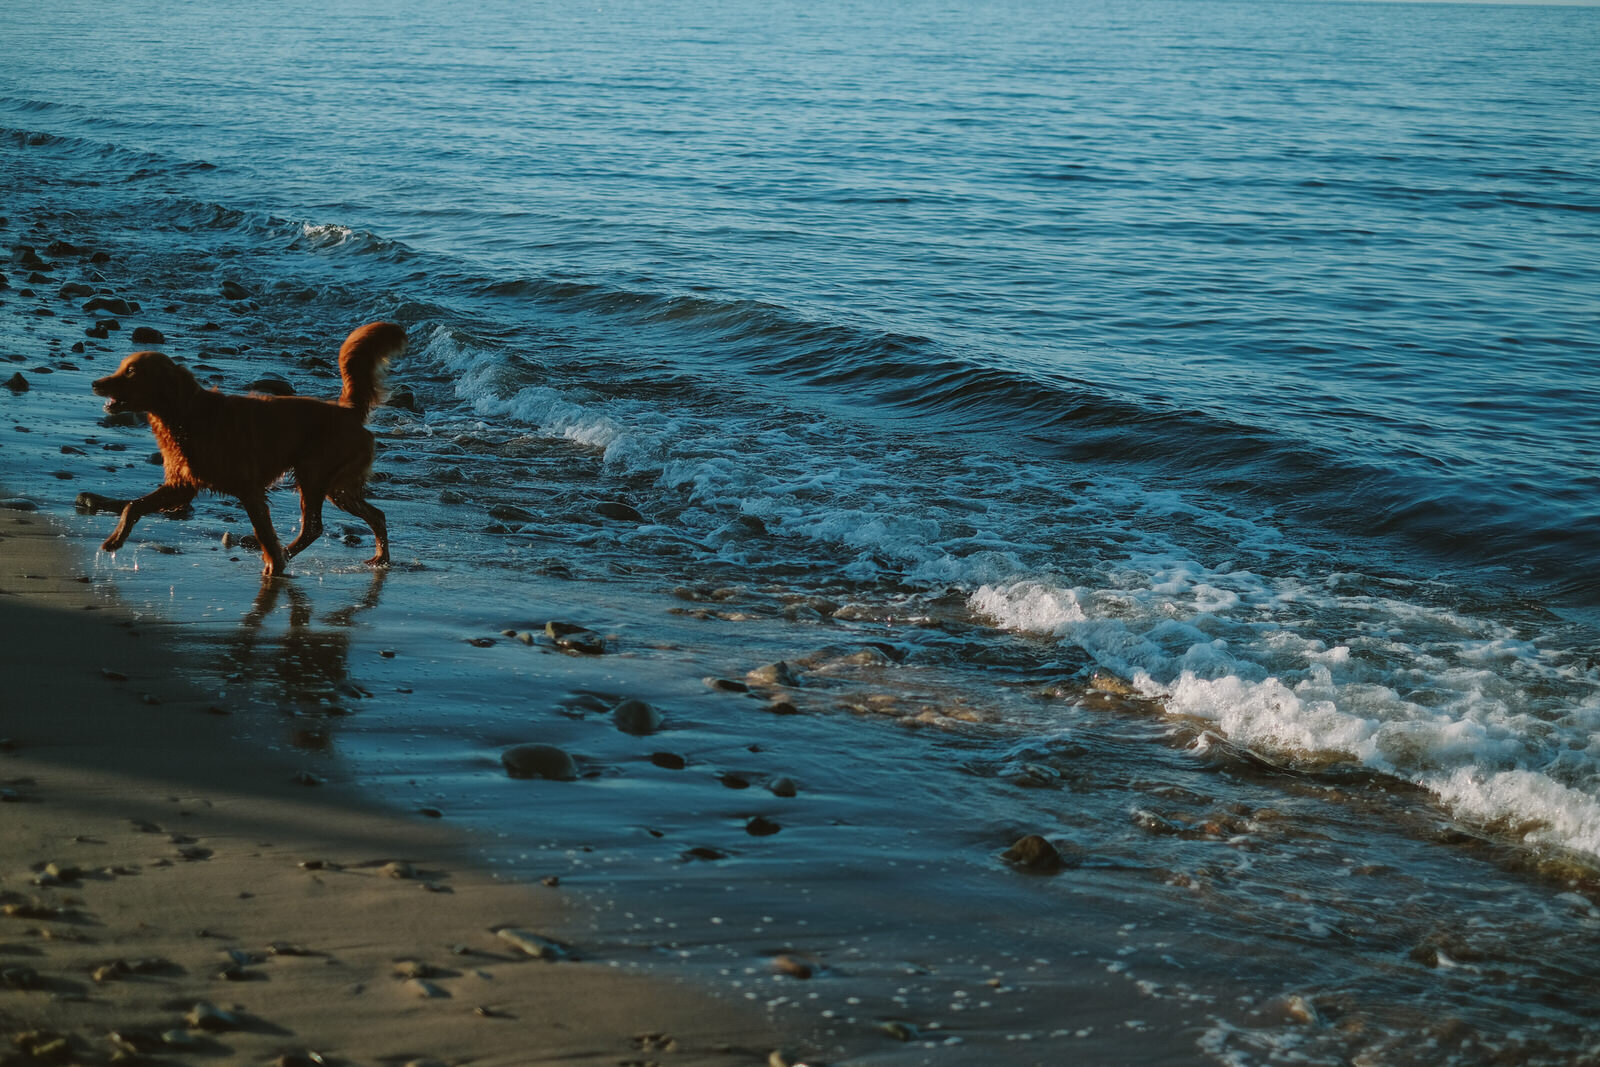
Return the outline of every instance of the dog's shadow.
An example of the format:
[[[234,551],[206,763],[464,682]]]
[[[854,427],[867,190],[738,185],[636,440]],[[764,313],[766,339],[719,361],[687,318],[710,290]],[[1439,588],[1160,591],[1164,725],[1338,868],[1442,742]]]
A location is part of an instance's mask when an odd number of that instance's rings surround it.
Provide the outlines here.
[[[228,680],[242,682],[278,701],[283,710],[302,721],[295,744],[321,748],[327,737],[313,720],[329,720],[349,713],[351,702],[371,695],[350,676],[351,641],[358,616],[378,606],[389,569],[374,569],[360,597],[317,618],[313,598],[296,582],[289,579],[266,579],[237,629],[225,639],[223,653]],[[275,624],[286,602],[288,612],[281,629]]]

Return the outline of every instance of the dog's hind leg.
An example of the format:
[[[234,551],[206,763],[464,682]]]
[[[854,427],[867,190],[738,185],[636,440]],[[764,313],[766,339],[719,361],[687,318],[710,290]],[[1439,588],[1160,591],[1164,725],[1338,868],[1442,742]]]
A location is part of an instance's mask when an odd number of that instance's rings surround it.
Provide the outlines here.
[[[115,552],[125,542],[133,527],[140,518],[152,512],[176,510],[187,506],[195,497],[197,489],[164,484],[147,495],[128,502],[122,509],[119,521],[113,532],[102,544],[102,550]]]
[[[281,576],[286,572],[287,560],[272,523],[270,511],[264,491],[258,491],[249,495],[240,497],[240,501],[252,523],[255,534],[260,544],[264,562],[263,575],[267,577]]]
[[[366,500],[359,489],[340,489],[329,494],[328,499],[337,507],[364,520],[371,527],[375,540],[375,555],[366,562],[373,566],[387,565],[390,561],[387,539],[386,519],[383,512]]]
[[[301,507],[301,523],[299,532],[292,542],[286,548],[287,555],[292,558],[297,555],[322,535],[324,527],[322,519],[323,491],[301,484],[299,488]]]

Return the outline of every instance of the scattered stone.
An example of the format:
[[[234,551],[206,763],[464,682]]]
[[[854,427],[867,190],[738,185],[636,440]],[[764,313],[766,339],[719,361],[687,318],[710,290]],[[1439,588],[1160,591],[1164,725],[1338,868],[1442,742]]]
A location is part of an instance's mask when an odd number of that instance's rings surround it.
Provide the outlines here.
[[[727,851],[705,846],[696,846],[685,851],[682,855],[685,860],[699,860],[711,862],[723,859],[730,855]]]
[[[723,786],[731,789],[742,790],[750,787],[750,780],[744,775],[728,772],[719,776],[719,780]]]
[[[788,687],[798,686],[798,679],[785,661],[779,661],[747,672],[746,679],[748,683],[755,686],[767,686],[778,685]]]
[[[385,404],[390,407],[410,411],[416,414],[422,414],[422,408],[416,398],[412,389],[407,386],[399,386],[390,392]]]
[[[798,791],[796,784],[790,777],[780,777],[773,780],[769,785],[769,789],[776,797],[789,798],[796,796]]]
[[[752,836],[770,836],[778,833],[781,829],[780,824],[764,816],[757,815],[751,818],[746,825],[746,832]]]
[[[530,957],[552,961],[567,959],[571,957],[572,953],[569,947],[555,940],[516,927],[504,927],[494,931],[497,937]]]
[[[82,282],[69,282],[59,286],[58,295],[64,299],[93,296],[95,291],[93,286]]]
[[[235,1028],[240,1020],[233,1014],[218,1008],[210,1003],[202,1001],[198,1003],[183,1017],[190,1030],[199,1030],[211,1032],[222,1032]]]
[[[653,753],[649,757],[652,764],[665,769],[676,770],[684,769],[687,765],[687,758],[675,753],[662,751]]]
[[[1001,855],[1003,859],[1015,866],[1040,873],[1056,873],[1068,865],[1066,860],[1050,841],[1039,834],[1023,836]]]
[[[604,517],[619,521],[638,522],[644,522],[644,517],[637,509],[625,503],[616,501],[606,501],[596,505],[595,509],[596,513]]]
[[[379,872],[393,879],[414,879],[417,875],[416,870],[408,862],[397,860],[385,864]]]
[[[249,392],[275,396],[291,396],[296,394],[295,388],[285,379],[275,376],[264,376],[248,383],[245,389]]]
[[[661,712],[643,700],[629,699],[618,704],[612,711],[613,722],[617,729],[624,733],[640,736],[654,733],[661,727],[663,720]]]
[[[575,780],[578,776],[577,764],[571,756],[562,750],[553,746],[538,744],[525,744],[515,746],[502,753],[501,762],[510,777],[522,779],[548,779],[562,781]]]
[[[152,327],[146,326],[135,327],[130,336],[131,341],[137,344],[147,344],[162,345],[167,340],[162,332]]]
[[[878,1023],[879,1030],[893,1039],[904,1042],[910,1042],[918,1037],[918,1029],[912,1024],[897,1020],[889,1020]]]
[[[784,953],[773,957],[771,964],[774,972],[781,975],[786,975],[801,980],[806,980],[812,978],[814,971],[812,965],[808,962],[792,954]]]
[[[135,308],[127,301],[121,298],[100,296],[91,299],[82,305],[82,311],[87,314],[102,310],[119,317],[125,317],[134,314]]]
[[[442,810],[436,807],[428,806],[424,806],[417,809],[417,813],[426,817],[437,819],[444,817]]]
[[[75,498],[75,507],[79,510],[86,513],[94,513],[105,512],[118,513],[122,511],[126,505],[126,501],[112,498],[91,492],[80,492]]]
[[[708,687],[716,691],[736,693],[746,693],[750,690],[746,683],[731,679],[712,677],[708,677],[703,680]]]
[[[766,705],[766,710],[770,713],[780,715],[790,715],[799,714],[800,708],[786,697],[776,697]]]
[[[5,387],[15,394],[20,394],[28,391],[31,387],[27,379],[19,372],[13,375],[10,379],[6,381]]]
[[[220,290],[221,294],[226,300],[235,301],[247,299],[251,294],[250,290],[242,284],[232,280],[225,280],[221,283]]]
[[[551,621],[546,624],[546,632],[559,649],[586,655],[597,655],[603,653],[605,647],[604,640],[598,633],[576,625]]]

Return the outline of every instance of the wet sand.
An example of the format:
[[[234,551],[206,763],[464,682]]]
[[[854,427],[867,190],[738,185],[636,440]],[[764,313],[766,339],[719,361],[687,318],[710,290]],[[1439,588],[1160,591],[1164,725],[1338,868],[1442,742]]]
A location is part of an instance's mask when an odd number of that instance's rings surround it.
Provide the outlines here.
[[[1062,818],[1048,803],[1031,826],[995,804],[987,779],[959,773],[963,751],[941,749],[942,724],[962,718],[936,691],[912,692],[880,652],[792,624],[782,609],[752,612],[722,603],[718,591],[578,580],[564,566],[459,567],[439,545],[463,519],[439,517],[443,496],[374,491],[397,533],[395,568],[374,574],[359,564],[368,552],[331,534],[291,566],[292,578],[262,585],[257,554],[223,539],[246,529],[235,501],[201,496],[187,518],[147,517],[115,558],[95,550],[115,519],[72,510],[77,492],[138,493],[158,483],[147,429],[105,424],[88,384],[130,351],[152,345],[205,366],[229,390],[281,369],[309,396],[338,392],[330,370],[244,348],[270,344],[248,318],[219,331],[116,280],[97,287],[147,304],[104,338],[84,333],[100,317],[54,289],[90,266],[59,267],[49,284],[0,292],[0,351],[30,387],[0,394],[0,656],[7,684],[0,710],[0,787],[11,791],[0,887],[19,914],[0,917],[0,967],[14,973],[0,996],[0,1027],[40,1060],[110,1061],[116,1033],[156,1062],[256,1062],[409,1063],[920,1063],[1193,1062],[1213,1008],[1166,959],[1176,918],[1111,862],[1050,878],[1006,865],[1006,845]],[[514,780],[499,765],[503,751],[531,741],[574,753],[580,781]],[[606,655],[566,654],[542,629],[561,617],[594,625]],[[496,932],[506,925],[558,941],[572,958],[532,961]],[[661,733],[618,729],[617,704],[641,700],[665,716]],[[292,492],[273,493],[280,537],[293,532]],[[762,673],[786,658],[807,677],[799,688]],[[203,1002],[229,1015],[209,1024],[185,1020]],[[380,443],[379,467],[417,460]],[[164,341],[132,343],[134,325],[159,329]],[[62,884],[33,884],[54,863]],[[409,415],[380,408],[377,427]]]
[[[129,620],[103,582],[88,581],[54,527],[35,514],[0,510],[0,643],[5,664],[0,781],[5,848],[0,858],[0,1023],[18,1054],[31,1052],[38,1062],[108,1062],[120,1047],[162,1062],[407,1063],[646,1062],[671,1051],[672,1062],[762,1062],[779,1043],[757,1011],[663,981],[626,973],[569,945],[574,958],[538,959],[496,933],[504,925],[549,937],[559,946],[569,921],[559,887],[502,883],[468,860],[461,836],[431,819],[384,810],[335,781],[311,786],[291,760],[240,740],[228,710],[191,685],[161,638]],[[199,1004],[215,1006],[216,1016],[196,1017]]]

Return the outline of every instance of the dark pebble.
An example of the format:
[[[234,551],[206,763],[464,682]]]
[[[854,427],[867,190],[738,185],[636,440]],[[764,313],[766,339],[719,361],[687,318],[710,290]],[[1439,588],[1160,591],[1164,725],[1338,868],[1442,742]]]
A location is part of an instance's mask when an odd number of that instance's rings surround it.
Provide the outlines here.
[[[152,327],[142,326],[134,328],[129,338],[136,344],[151,344],[160,345],[165,343],[166,339],[162,332]]]
[[[265,376],[249,383],[246,388],[249,392],[259,393],[276,396],[286,396],[295,395],[296,391],[288,381],[274,376]]]
[[[15,374],[5,383],[5,387],[16,394],[26,392],[30,389],[30,385],[26,378],[20,372]]]
[[[666,769],[679,770],[684,769],[687,765],[687,760],[679,754],[664,751],[652,753],[649,760],[656,766]]]
[[[123,299],[114,297],[96,297],[86,302],[82,307],[83,312],[87,314],[103,310],[117,316],[125,317],[134,314],[134,308],[129,302]]]
[[[629,699],[618,704],[612,711],[613,723],[619,731],[637,736],[648,735],[660,729],[663,719],[661,713],[651,705],[641,700]]]
[[[745,828],[747,833],[753,836],[768,836],[776,834],[781,830],[781,826],[776,822],[763,816],[755,816],[748,821]]]
[[[511,748],[502,753],[501,762],[509,777],[524,779],[544,779],[564,781],[575,780],[578,776],[577,765],[571,756],[562,750],[553,746],[537,744],[523,744]]]
[[[1023,836],[1002,854],[1002,858],[1016,867],[1040,873],[1056,873],[1067,866],[1066,860],[1050,841],[1039,834]]]

